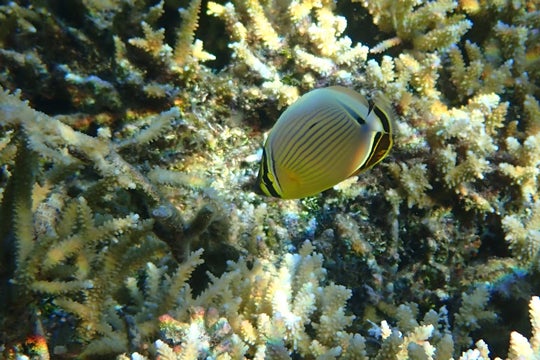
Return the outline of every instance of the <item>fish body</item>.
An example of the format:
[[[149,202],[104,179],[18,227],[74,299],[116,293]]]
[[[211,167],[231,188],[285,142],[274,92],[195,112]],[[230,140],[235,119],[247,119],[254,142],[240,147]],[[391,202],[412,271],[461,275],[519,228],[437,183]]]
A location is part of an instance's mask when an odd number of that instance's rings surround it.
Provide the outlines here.
[[[341,86],[333,86],[309,91],[283,112],[270,132],[264,145],[257,185],[265,195],[286,199],[301,198],[319,193],[332,187],[342,181],[374,166],[386,156],[392,147],[392,124],[394,115],[387,101],[382,96],[372,101],[367,99],[357,92]]]

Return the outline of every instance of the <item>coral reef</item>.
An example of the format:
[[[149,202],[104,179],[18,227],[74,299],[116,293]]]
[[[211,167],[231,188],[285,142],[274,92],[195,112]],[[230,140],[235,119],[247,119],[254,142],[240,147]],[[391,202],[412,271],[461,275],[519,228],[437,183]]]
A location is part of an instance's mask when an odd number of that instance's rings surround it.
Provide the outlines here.
[[[236,358],[473,359],[537,359],[540,351],[540,196],[540,8],[535,1],[434,0],[428,1],[235,0],[230,2],[190,0],[160,1],[130,0],[70,2],[64,7],[51,0],[0,2],[0,357],[11,359],[83,358],[158,359]],[[398,114],[393,152],[375,170],[348,180],[315,197],[292,201],[264,198],[252,192],[264,135],[284,108],[310,89],[331,85],[348,86],[371,98],[383,92]]]

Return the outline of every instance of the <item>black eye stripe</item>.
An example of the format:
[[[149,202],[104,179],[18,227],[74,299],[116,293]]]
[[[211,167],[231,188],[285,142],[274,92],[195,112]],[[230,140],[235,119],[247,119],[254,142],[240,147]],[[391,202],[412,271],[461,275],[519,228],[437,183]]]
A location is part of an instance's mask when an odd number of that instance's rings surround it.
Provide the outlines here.
[[[391,129],[390,128],[390,122],[387,115],[377,106],[374,106],[373,110],[377,116],[380,120],[384,130],[386,133],[390,133]]]
[[[392,145],[392,140],[389,134],[377,132],[373,138],[372,143],[372,147],[370,151],[369,155],[364,163],[359,169],[365,169],[369,168],[373,166],[379,162],[385,157]]]
[[[272,182],[268,176],[269,172],[268,163],[268,159],[266,153],[266,151],[263,147],[262,167],[263,165],[261,180],[268,191],[272,196],[277,197],[281,197],[274,187]],[[275,175],[275,168],[274,170],[274,177]]]

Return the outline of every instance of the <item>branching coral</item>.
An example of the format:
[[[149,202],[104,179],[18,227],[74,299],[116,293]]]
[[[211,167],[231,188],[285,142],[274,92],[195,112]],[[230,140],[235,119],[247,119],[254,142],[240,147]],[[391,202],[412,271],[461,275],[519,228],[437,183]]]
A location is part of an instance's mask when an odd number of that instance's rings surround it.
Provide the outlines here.
[[[155,140],[179,114],[177,108],[159,115],[148,128],[134,133],[132,139],[113,144],[107,136],[91,137],[77,131],[55,119],[34,110],[15,96],[2,91],[1,126],[7,129],[18,129],[10,133],[3,150],[12,173],[4,190],[2,200],[2,238],[6,246],[2,248],[2,285],[3,299],[18,316],[10,317],[4,316],[3,329],[13,327],[9,319],[37,315],[39,311],[39,297],[54,299],[54,303],[63,310],[78,317],[78,337],[89,342],[99,335],[106,339],[88,347],[88,353],[125,351],[129,348],[126,328],[118,325],[123,322],[113,310],[118,306],[125,279],[135,274],[147,261],[155,261],[165,253],[164,240],[177,260],[184,259],[191,244],[213,220],[204,210],[188,224],[176,213],[174,224],[168,223],[164,217],[156,213],[153,218],[142,219],[139,214],[130,213],[120,218],[104,212],[102,202],[117,195],[108,189],[140,190],[148,208],[138,208],[142,214],[153,208],[174,207],[160,195],[156,185],[123,159],[119,151]],[[95,167],[102,180],[87,186],[82,176],[76,185],[85,189],[80,196],[70,200],[66,193],[71,185],[66,179],[66,173],[75,169],[81,171],[88,165]],[[3,342],[10,344],[20,339],[32,324],[21,325],[17,331],[1,332]],[[174,236],[158,238],[152,231],[158,224],[162,232],[174,228]],[[155,332],[158,327],[149,327],[142,335]],[[49,163],[38,162],[38,151]],[[181,266],[193,268],[197,262],[188,262]],[[105,198],[93,198],[92,193],[98,193]],[[15,306],[17,297],[26,298]],[[190,275],[183,275],[184,282]],[[143,316],[146,320],[148,315],[145,311]]]
[[[271,355],[289,359],[292,351],[305,357],[314,356],[361,358],[365,355],[365,341],[360,335],[346,332],[354,317],[345,313],[345,303],[352,293],[347,288],[333,284],[325,285],[325,270],[322,266],[322,256],[313,252],[312,244],[305,242],[298,254],[287,254],[280,264],[258,261],[252,264],[243,259],[231,265],[231,269],[220,277],[212,278],[212,287],[192,299],[189,291],[180,295],[183,301],[170,311],[174,316],[165,315],[160,318],[162,338],[155,343],[157,353],[163,356],[194,359],[209,356],[220,356],[265,358]],[[148,277],[146,287],[152,289],[159,277]]]
[[[278,3],[262,6],[259,0],[254,0],[245,5],[241,2],[222,5],[214,2],[209,2],[209,13],[224,19],[229,29],[233,41],[230,45],[238,66],[246,66],[263,81],[262,86],[245,89],[244,95],[249,97],[277,99],[280,107],[292,104],[299,96],[299,90],[296,83],[290,83],[285,79],[296,73],[304,73],[298,84],[305,89],[313,86],[319,78],[349,81],[350,74],[346,71],[340,71],[340,67],[358,68],[367,58],[367,47],[360,44],[353,46],[349,37],[343,35],[346,23],[344,18],[333,14],[334,3],[330,1],[314,2],[292,2],[289,7]],[[285,23],[279,22],[284,17],[289,17],[292,21]]]
[[[287,348],[296,350],[300,354],[306,355],[316,350],[321,355],[338,351],[343,355],[349,352],[362,351],[351,349],[353,336],[342,330],[350,325],[353,318],[345,314],[345,303],[351,294],[345,287],[332,284],[324,286],[325,271],[322,267],[322,256],[313,253],[311,244],[305,243],[298,254],[285,255],[281,265],[276,266],[270,263],[256,262],[250,270],[245,261],[235,264],[233,269],[222,277],[213,281],[214,285],[194,300],[195,304],[212,305],[224,316],[228,319],[234,331],[248,344],[253,346],[249,352],[264,354],[267,343],[283,339]],[[314,327],[314,338],[307,333],[310,327]],[[341,350],[336,349],[339,345]]]
[[[484,310],[489,299],[489,295],[487,286],[480,286],[471,294],[463,294],[461,307],[459,311],[455,316],[456,323],[454,336],[456,343],[467,346],[471,344],[472,340],[467,334],[472,330],[480,328],[482,322],[491,321],[495,320],[496,316],[493,312]]]
[[[540,298],[536,296],[530,300],[530,318],[532,330],[531,338],[528,340],[522,335],[515,331],[511,333],[510,347],[508,357],[511,359],[518,359],[522,358],[529,359],[538,359],[540,355]]]
[[[502,220],[502,225],[506,233],[505,238],[509,244],[509,247],[519,262],[525,265],[530,265],[537,268],[540,264],[540,203],[535,202],[531,210],[520,215],[514,214],[505,216]]]
[[[0,85],[9,91],[0,91],[0,299],[13,313],[2,312],[1,349],[6,356],[123,357],[198,358],[452,358],[475,359],[506,355],[506,344],[491,342],[491,324],[509,336],[512,330],[526,331],[511,319],[502,299],[524,299],[538,294],[539,87],[539,8],[533,1],[363,1],[257,0],[224,2],[184,1],[181,9],[176,1],[82,1],[70,3],[69,12],[47,0],[31,2],[12,1],[0,7]],[[312,88],[333,84],[347,85],[370,97],[383,92],[396,110],[394,149],[382,165],[316,197],[299,201],[275,201],[250,192],[263,131],[278,117],[279,110]],[[533,330],[529,340],[512,332],[508,357],[531,356],[538,350],[537,297],[530,304]],[[215,39],[215,30],[228,34]],[[74,335],[59,341],[65,331]]]
[[[528,136],[522,143],[514,137],[510,137],[506,138],[506,146],[513,155],[514,163],[503,162],[499,164],[499,169],[502,173],[510,178],[515,185],[519,186],[523,200],[527,201],[537,198],[537,192],[540,174],[539,166],[540,164],[540,158],[537,154],[540,140],[540,130],[537,134]]]
[[[156,319],[168,310],[177,306],[184,296],[189,296],[190,290],[187,283],[195,267],[202,262],[201,258],[202,250],[199,250],[186,259],[172,274],[166,266],[157,267],[151,262],[146,263],[144,274],[146,280],[144,289],[139,288],[135,277],[122,277],[126,280],[121,285],[128,294],[128,302],[126,298],[110,297],[104,302],[108,307],[104,309],[98,309],[97,314],[101,314],[103,327],[96,330],[96,335],[91,340],[83,352],[83,356],[107,355],[121,353],[131,349],[142,349],[147,346],[148,340],[157,333],[159,324]],[[59,301],[59,305],[74,312],[81,317],[85,317],[84,311],[90,310],[71,302],[65,302]],[[119,303],[120,298],[125,304]]]
[[[400,2],[390,1],[364,1],[356,0],[363,3],[373,17],[373,21],[383,32],[395,32],[396,39],[386,40],[371,51],[381,52],[389,46],[404,42],[412,42],[415,49],[422,51],[442,50],[455,43],[472,27],[472,22],[462,14],[455,13],[458,3],[447,0],[441,0],[424,3],[420,1],[404,1]]]
[[[154,257],[164,250],[158,240],[142,236],[151,229],[151,221],[139,221],[139,215],[131,214],[124,218],[108,219],[96,219],[83,197],[64,205],[65,209],[43,205],[43,210],[36,212],[35,219],[32,212],[34,177],[28,174],[35,174],[38,170],[31,165],[35,157],[24,144],[20,142],[14,173],[7,187],[6,195],[2,200],[3,238],[7,247],[2,251],[2,258],[13,259],[2,266],[2,288],[9,311],[17,313],[14,317],[3,316],[2,329],[13,328],[18,330],[7,333],[1,332],[2,340],[11,343],[28,331],[28,326],[11,324],[8,320],[39,314],[37,299],[41,296],[55,298],[58,305],[80,317],[80,335],[90,339],[95,333],[105,331],[103,315],[109,303],[109,297],[118,290],[119,283],[115,286],[110,283],[111,276],[121,278],[134,272],[148,256]],[[62,216],[56,221],[57,214],[51,215],[51,211],[61,211]],[[19,297],[26,298],[24,302],[18,301]],[[45,223],[48,227],[39,227]],[[86,300],[77,300],[81,296]],[[35,324],[41,324],[39,318]]]
[[[150,24],[143,21],[141,24],[144,34],[144,38],[132,38],[128,40],[130,44],[140,48],[147,52],[159,61],[165,64],[167,68],[180,73],[184,72],[184,67],[201,61],[214,60],[214,56],[206,52],[202,49],[203,44],[201,40],[197,40],[193,43],[193,36],[198,24],[198,15],[201,4],[201,0],[193,0],[188,9],[182,11],[183,24],[178,33],[176,43],[173,49],[165,43],[165,29],[161,28],[157,30],[153,30]],[[164,2],[162,1],[153,8],[158,8],[162,13]],[[117,47],[121,45],[117,41]]]
[[[496,68],[486,60],[486,56],[478,45],[467,41],[465,44],[465,53],[464,55],[457,46],[450,47],[449,56],[452,64],[450,68],[452,85],[456,87],[456,93],[460,100],[465,99],[478,92],[488,93],[499,93],[503,91],[507,81],[511,77],[512,61],[508,61]],[[468,60],[466,64],[464,58],[465,54]]]
[[[430,309],[418,322],[418,308],[412,304],[405,304],[398,307],[395,316],[397,320],[396,327],[392,327],[385,321],[370,330],[370,335],[380,343],[372,355],[368,355],[365,338],[357,334],[349,334],[342,330],[351,321],[346,316],[321,316],[320,321],[333,320],[328,325],[332,328],[333,336],[320,332],[321,323],[317,323],[317,314],[343,308],[339,306],[348,296],[346,290],[334,285],[314,288],[305,285],[311,282],[295,283],[297,279],[305,281],[305,277],[322,279],[325,274],[310,276],[321,270],[317,254],[308,255],[305,251],[311,249],[311,244],[305,243],[299,253],[286,258],[280,267],[271,267],[256,263],[251,270],[241,268],[246,265],[241,261],[238,268],[232,269],[214,282],[219,293],[205,292],[195,298],[185,300],[192,306],[187,313],[184,308],[174,316],[166,315],[160,317],[161,338],[154,343],[154,351],[159,358],[176,359],[194,359],[211,356],[217,358],[244,357],[291,359],[296,353],[306,358],[316,357],[365,359],[394,358],[399,359],[452,358],[456,345],[453,338],[446,309],[442,308],[439,312]],[[456,337],[468,326],[478,327],[480,323],[493,318],[494,314],[484,310],[486,297],[486,287],[479,287],[470,295],[465,295],[459,313],[462,318],[457,320],[463,330],[456,330]],[[509,356],[513,360],[536,351],[538,331],[538,297],[533,297],[530,304],[530,315],[533,331],[530,343],[516,332],[512,333]],[[485,342],[478,340],[475,349],[463,353],[460,359],[484,358],[489,359],[489,349]],[[274,293],[275,282],[286,280],[291,280],[291,286],[281,286],[282,291]],[[302,330],[315,327],[314,339]],[[196,304],[209,301],[213,305],[206,309]],[[295,258],[300,261],[296,264],[288,261]],[[332,294],[331,298],[326,298],[325,293]],[[283,303],[276,303],[277,298],[282,299]],[[329,342],[338,345],[329,348]],[[281,276],[283,272],[290,274],[286,277]],[[309,318],[316,320],[310,325]],[[299,332],[293,337],[291,331]],[[295,302],[304,306],[293,306]],[[288,311],[283,308],[292,305]],[[301,276],[306,270],[310,273]],[[311,312],[310,318],[304,316]],[[120,359],[128,358],[124,354]]]
[[[488,133],[486,127],[487,119],[491,114],[491,110],[499,106],[499,98],[494,94],[478,96],[470,101],[467,109],[452,109],[441,114],[440,124],[432,129],[435,140],[431,145],[434,150],[439,152],[439,164],[442,168],[440,172],[445,175],[443,181],[448,188],[453,189],[482,178],[490,171],[489,162],[486,158],[492,156],[497,149],[492,138]],[[463,143],[465,149],[459,149],[463,153],[459,155],[449,142],[454,139]],[[467,147],[466,142],[471,139],[475,139]]]

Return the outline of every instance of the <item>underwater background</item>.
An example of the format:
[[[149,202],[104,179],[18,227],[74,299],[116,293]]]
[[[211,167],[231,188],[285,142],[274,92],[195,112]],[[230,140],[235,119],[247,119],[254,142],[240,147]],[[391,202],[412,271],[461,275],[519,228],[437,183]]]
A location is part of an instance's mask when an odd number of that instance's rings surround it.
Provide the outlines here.
[[[0,1],[0,358],[13,359],[484,359],[540,359],[540,2],[513,0],[399,0],[235,0],[231,2],[192,0],[125,0],[21,1]],[[257,194],[254,189],[265,136],[282,112],[307,91],[331,85],[346,86],[368,97],[383,93],[396,112],[392,151],[379,165],[318,195],[298,200],[283,200]]]

